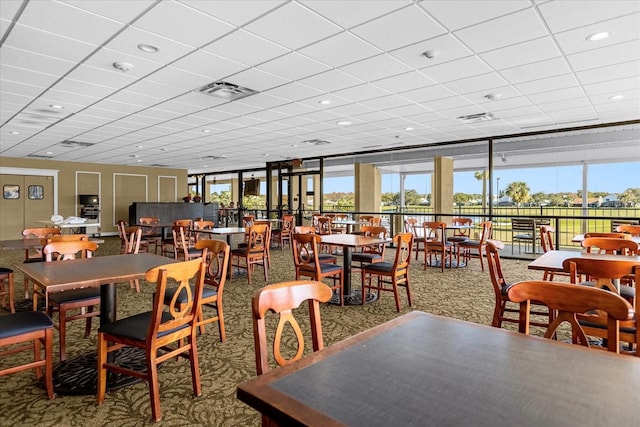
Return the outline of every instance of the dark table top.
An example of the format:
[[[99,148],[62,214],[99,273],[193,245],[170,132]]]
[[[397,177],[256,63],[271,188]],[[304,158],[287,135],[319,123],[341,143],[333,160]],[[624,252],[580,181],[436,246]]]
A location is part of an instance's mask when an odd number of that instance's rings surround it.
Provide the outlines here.
[[[306,357],[285,367],[275,369],[239,385],[237,391],[238,398],[283,425],[334,426],[492,426],[565,426],[640,425],[640,395],[636,392],[640,379],[640,358],[600,351],[420,312],[411,312]]]

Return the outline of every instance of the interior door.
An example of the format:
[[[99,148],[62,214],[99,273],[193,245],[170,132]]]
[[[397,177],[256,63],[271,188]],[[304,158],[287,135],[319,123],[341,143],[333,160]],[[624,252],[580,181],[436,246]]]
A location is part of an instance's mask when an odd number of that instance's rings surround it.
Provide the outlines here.
[[[11,212],[11,215],[4,215],[0,224],[0,240],[15,239],[21,238],[21,232],[25,228],[45,226],[37,221],[50,219],[54,208],[53,177],[47,176],[0,174],[0,185],[3,191],[2,198],[0,198],[0,212]]]

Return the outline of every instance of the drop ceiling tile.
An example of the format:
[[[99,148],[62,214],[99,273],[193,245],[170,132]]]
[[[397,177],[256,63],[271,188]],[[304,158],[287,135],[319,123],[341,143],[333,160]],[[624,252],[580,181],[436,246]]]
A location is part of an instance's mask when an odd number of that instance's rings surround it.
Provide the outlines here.
[[[100,82],[100,86],[110,88],[114,90],[122,88],[135,82],[138,79],[133,75],[119,71],[114,68],[106,69],[83,65],[82,65],[67,74],[66,78],[88,83],[93,82]],[[57,84],[55,88],[59,88]]]
[[[462,28],[503,16],[529,7],[529,2],[525,0],[512,0],[508,1],[496,0],[488,1],[446,0],[434,1],[436,0],[430,0],[419,4],[426,10],[436,19],[451,30]]]
[[[278,57],[291,51],[287,48],[283,47],[256,35],[250,33],[241,29],[230,34],[214,42],[203,48],[204,51],[215,54],[221,57],[248,65],[259,64]]]
[[[583,107],[590,104],[589,99],[581,93],[579,89],[570,89],[562,91],[557,91],[560,93],[551,92],[533,95],[529,97],[532,101],[536,103],[537,107],[543,112],[560,110]]]
[[[68,5],[60,2],[48,1],[37,4],[27,4],[20,18],[20,24],[33,28],[37,28],[48,33],[60,35],[67,38],[97,45],[104,43],[112,34],[123,27],[122,23],[105,18]],[[50,19],[53,15],[57,19]]]
[[[265,93],[292,101],[298,101],[306,99],[320,95],[323,92],[308,86],[293,82],[292,82],[268,90]]]
[[[368,83],[333,92],[332,94],[354,102],[358,102],[380,97],[390,95],[390,91],[382,89],[376,84],[370,84]]]
[[[143,80],[140,80],[128,86],[126,90],[149,96],[165,99],[170,99],[185,93],[184,89],[174,87],[159,83],[153,82],[147,79]]]
[[[6,46],[41,54],[64,60],[74,61],[80,61],[95,49],[95,45],[71,39],[32,28],[20,24],[16,24],[5,40],[2,49]]]
[[[314,0],[310,1],[304,0],[300,2],[305,6],[314,10],[328,19],[345,28],[350,28],[389,13],[402,7],[406,6],[406,2],[400,1],[386,1],[378,0],[374,2],[363,0],[358,0],[354,1],[350,0],[337,2],[333,0]]]
[[[627,42],[579,53],[567,55],[567,59],[575,71],[579,71],[626,62],[633,60],[637,61],[640,57],[640,40],[635,40]]]
[[[290,49],[297,49],[315,42],[320,39],[328,37],[342,31],[339,27],[296,3],[288,3],[267,15],[259,18],[243,27],[247,30]]]
[[[199,74],[195,74],[184,70],[173,67],[167,67],[158,71],[147,77],[147,80],[151,82],[173,87],[182,91],[180,92],[185,92],[197,89],[214,81],[211,77],[204,76]]]
[[[447,32],[443,27],[429,16],[421,9],[414,4],[354,28],[350,31],[372,43],[376,46],[386,51],[396,49],[434,37],[439,36]]]
[[[146,60],[165,64],[173,61],[195,50],[189,45],[165,38],[147,31],[133,27],[127,27],[125,30],[118,34],[103,47]],[[156,47],[160,50],[154,53],[143,52],[138,47],[139,44],[148,44]]]
[[[138,16],[146,9],[156,2],[153,0],[144,0],[128,1],[124,2],[120,0],[104,0],[96,1],[74,0],[59,0],[59,2],[68,4],[74,7],[88,11],[94,14],[115,20],[123,23],[127,23]]]
[[[344,65],[353,63],[383,53],[380,49],[374,46],[351,33],[344,32],[331,37],[308,46],[300,50],[301,53],[333,67],[340,67]]]
[[[640,38],[640,13],[638,13],[579,28],[554,35],[558,43],[565,54],[569,54],[579,52],[586,51]],[[610,30],[611,36],[603,40],[597,41],[591,41],[587,40],[588,36],[594,34],[605,31],[603,30]]]
[[[571,87],[579,86],[579,83],[573,74],[565,74],[558,76],[551,77],[513,85],[521,92],[526,95]]]
[[[75,66],[74,62],[43,55],[7,46],[2,46],[2,64],[39,72],[45,72],[52,75],[61,76]]]
[[[41,88],[47,88],[59,78],[57,76],[49,74],[11,66],[2,63],[0,66],[0,76],[4,81],[22,84],[27,81],[30,86]]]
[[[427,112],[428,110],[423,106],[419,104],[411,104],[387,109],[384,109],[384,112],[399,117],[412,116]]]
[[[211,82],[225,79],[232,75],[247,69],[247,66],[238,62],[232,61],[216,55],[199,50],[173,62],[172,67],[204,76]]]
[[[567,64],[564,58],[560,57],[525,65],[503,70],[500,73],[506,80],[513,84],[515,84],[555,76],[566,74],[572,71]]]
[[[400,93],[399,94],[401,97],[414,102],[426,102],[432,100],[446,98],[456,95],[452,90],[448,88],[444,85],[434,85]]]
[[[108,87],[89,83],[77,80],[66,78],[56,84],[52,89],[64,92],[68,92],[96,98],[102,98],[108,96],[113,93],[115,89]]]
[[[230,0],[209,0],[205,1],[199,0],[178,0],[182,3],[190,7],[201,11],[216,18],[237,26],[241,26],[286,3],[286,1],[280,0],[269,1],[265,0],[244,1]]]
[[[151,10],[131,25],[136,27],[175,41],[186,44],[193,47],[200,47],[234,30],[234,27],[210,16],[190,8],[180,3],[169,1],[159,3]],[[188,22],[188,25],[169,25],[166,18],[170,16],[172,21],[176,23],[183,22]]]
[[[364,105],[376,109],[381,110],[403,106],[411,104],[412,103],[400,97],[393,95],[386,96],[377,98],[364,101],[360,102]]]
[[[381,55],[366,59],[346,66],[340,67],[340,70],[357,77],[365,80],[371,82],[390,77],[395,75],[409,72],[411,69],[391,56],[386,54]]]
[[[480,57],[490,65],[494,69],[499,70],[527,64],[548,59],[559,57],[561,53],[558,49],[554,41],[551,37],[543,37],[498,49],[481,54]]]
[[[422,41],[390,52],[391,55],[411,67],[419,69],[424,67],[436,65],[469,56],[473,53],[456,38],[450,34],[446,34],[441,36]],[[437,52],[435,57],[428,58],[422,54],[429,50]]]
[[[228,101],[223,99],[210,96],[203,95],[202,93],[196,92],[191,91],[177,96],[161,105],[170,105],[174,103],[181,104],[187,104],[191,106],[197,107],[194,111],[198,111],[205,108],[210,108],[224,103]],[[182,106],[178,108],[182,110]]]
[[[484,52],[504,47],[510,45],[542,37],[549,34],[534,11],[530,9],[528,9],[498,18],[453,32],[464,43],[476,52]]]
[[[126,76],[128,78],[142,78],[151,73],[161,68],[163,64],[140,57],[140,55],[132,55],[117,51],[103,48],[98,51],[84,62],[82,66],[88,66],[103,70],[113,74]],[[120,71],[113,66],[117,62],[121,62],[131,64],[130,70],[126,72]]]
[[[445,83],[446,87],[459,94],[471,93],[480,90],[488,90],[501,87],[506,85],[509,83],[497,73],[486,73],[488,74],[479,75]]]
[[[334,92],[364,83],[364,81],[353,77],[339,70],[334,69],[299,81],[301,83],[326,92]]]
[[[610,79],[613,80],[621,78],[637,76],[640,75],[640,62],[632,61],[581,71],[575,73],[582,84],[588,84],[606,81]]]
[[[343,116],[349,116],[353,117],[373,111],[371,108],[358,103],[352,103],[329,109],[334,113]]]
[[[286,99],[274,96],[270,94],[264,93],[260,93],[235,101],[240,104],[244,104],[263,109],[275,108],[279,106],[291,103],[291,101]]]
[[[621,91],[632,90],[636,90],[640,91],[640,80],[636,77],[630,77],[632,78],[627,78],[608,81],[596,83],[584,86],[585,93],[590,96],[604,94],[614,95]]]
[[[489,72],[492,69],[486,65],[483,61],[476,57],[469,57],[433,66],[422,68],[420,71],[435,81],[441,83],[460,79]]]
[[[640,11],[640,4],[636,1],[592,0],[586,2],[579,0],[565,0],[545,3],[537,6],[544,20],[553,32],[558,32],[595,23],[627,14]]]
[[[275,87],[289,83],[290,80],[280,77],[270,73],[259,70],[255,68],[250,68],[233,75],[226,80],[240,86],[259,91],[265,91]]]
[[[324,72],[331,68],[327,65],[295,52],[293,52],[267,62],[256,67],[257,69],[277,75],[290,80],[296,80]]]

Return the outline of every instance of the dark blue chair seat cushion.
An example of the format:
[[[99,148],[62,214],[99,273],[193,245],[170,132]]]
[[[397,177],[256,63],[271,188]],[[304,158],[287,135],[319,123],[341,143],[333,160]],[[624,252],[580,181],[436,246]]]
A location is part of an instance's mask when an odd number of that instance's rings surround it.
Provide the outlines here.
[[[447,238],[447,241],[455,243],[464,242],[470,239],[466,236],[451,236]]]
[[[626,285],[620,285],[620,296],[626,299],[631,299],[635,298],[636,294],[636,289],[633,287]],[[586,282],[581,282],[580,285],[585,286],[594,287],[596,283],[591,281],[584,281]]]
[[[330,261],[334,263],[337,262],[337,257],[335,256],[334,255],[321,253],[322,254],[318,254],[318,260],[321,262],[325,261]]]
[[[53,320],[46,314],[39,311],[27,311],[3,316],[0,316],[0,339],[11,337],[53,327]]]
[[[357,253],[352,255],[352,261],[355,261],[365,263],[372,263],[382,259],[382,257],[380,254],[366,253]]]
[[[467,240],[459,243],[461,243],[461,246],[470,247],[478,247],[480,246],[480,242],[479,241],[471,240]]]
[[[395,264],[388,262],[377,262],[379,263],[375,263],[364,266],[363,269],[364,270],[368,272],[374,273],[378,272],[387,273],[391,272],[393,269],[393,265]]]
[[[0,267],[0,274],[8,274],[13,273],[13,270],[9,268],[4,267]]]
[[[146,339],[146,334],[148,330],[152,315],[152,312],[146,312],[118,320],[99,327],[98,331],[117,336],[139,340],[141,341]],[[169,312],[163,312],[162,317],[162,321],[163,323],[172,319],[173,318]],[[187,324],[185,326],[161,333],[158,336],[160,337],[174,332],[181,329],[189,327]]]
[[[341,271],[343,267],[339,265],[336,264],[320,263],[320,269],[323,274],[337,271]],[[314,263],[307,265],[305,265],[301,266],[301,270],[304,271],[310,271],[314,272],[316,268]]]
[[[217,290],[211,287],[205,286],[202,294],[202,298],[209,298],[217,295]],[[164,304],[169,304],[173,298],[178,288],[172,288],[166,290]],[[176,301],[178,303],[187,303],[188,300],[186,290],[182,289]],[[191,286],[192,296],[195,291],[195,286]]]
[[[87,288],[53,293],[49,295],[49,300],[57,304],[61,304],[69,302],[74,302],[79,301],[88,300],[100,297],[100,288],[96,287]]]

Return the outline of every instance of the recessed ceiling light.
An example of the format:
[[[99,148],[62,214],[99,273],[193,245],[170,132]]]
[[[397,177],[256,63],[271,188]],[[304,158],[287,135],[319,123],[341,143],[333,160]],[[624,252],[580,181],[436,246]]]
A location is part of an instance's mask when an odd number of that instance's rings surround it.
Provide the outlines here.
[[[130,70],[135,67],[130,63],[121,61],[117,61],[113,63],[113,67],[122,72],[126,72],[130,71]]]
[[[332,101],[330,100],[324,99],[326,100],[321,100],[320,99],[319,104],[325,105],[328,105],[332,103]]]
[[[136,162],[142,162],[142,160],[138,159],[137,158]]]
[[[351,125],[352,123],[351,121],[343,120],[341,121],[336,122],[337,125],[344,126]]]
[[[20,135],[20,132],[16,131],[10,131],[9,133],[13,135]]]
[[[611,100],[617,100],[625,98],[623,97],[625,96],[620,94],[618,95],[614,95],[608,98]]]
[[[159,51],[159,48],[153,45],[147,44],[139,44],[138,47],[138,49],[144,52],[151,53],[155,53]]]
[[[492,101],[494,101],[502,97],[502,94],[498,93],[492,93],[484,96],[485,99]]]
[[[600,32],[598,33],[592,34],[586,37],[586,40],[591,41],[598,41],[603,40],[609,37],[610,35],[610,33],[606,32]]]
[[[55,104],[52,104],[48,106],[54,109],[64,109],[64,107],[60,105]]]
[[[47,151],[46,153],[47,155],[51,155],[54,153],[50,151]]]
[[[291,147],[295,148],[296,147],[299,145],[295,144],[291,144]]]
[[[139,145],[135,148],[141,149],[145,147],[143,145]]]
[[[405,127],[404,130],[409,131],[411,131],[415,129],[414,127]]]
[[[202,133],[209,133],[212,132],[208,129],[204,129],[203,128]]]

